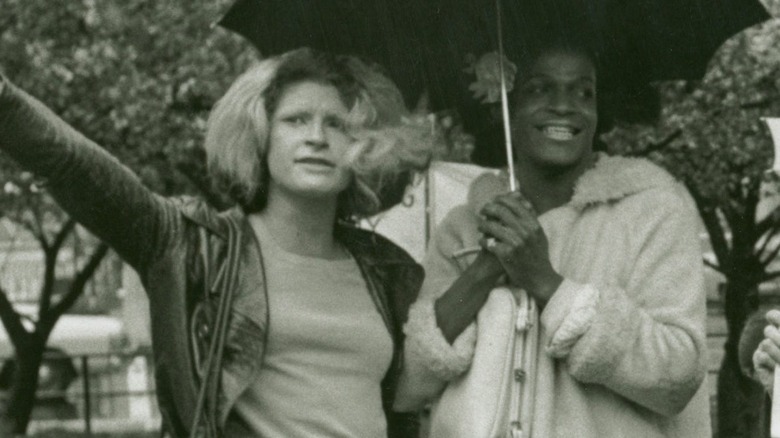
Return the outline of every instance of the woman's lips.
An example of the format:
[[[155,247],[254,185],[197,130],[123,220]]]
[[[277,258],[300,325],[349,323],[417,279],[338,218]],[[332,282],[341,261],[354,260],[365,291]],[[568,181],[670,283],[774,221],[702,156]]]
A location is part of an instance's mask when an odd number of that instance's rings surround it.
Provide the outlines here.
[[[323,158],[309,157],[300,158],[295,160],[296,163],[327,167],[333,168],[337,167],[335,163],[329,160]]]
[[[567,141],[573,139],[576,135],[580,133],[580,129],[571,126],[559,125],[545,125],[537,127],[544,136],[550,139],[558,141]]]

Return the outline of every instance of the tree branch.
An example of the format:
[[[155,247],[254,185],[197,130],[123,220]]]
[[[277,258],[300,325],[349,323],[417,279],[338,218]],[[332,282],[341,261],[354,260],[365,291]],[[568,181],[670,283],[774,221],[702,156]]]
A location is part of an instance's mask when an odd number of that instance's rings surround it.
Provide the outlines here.
[[[755,229],[758,237],[756,243],[763,238],[759,247],[757,250],[756,254],[760,257],[761,254],[765,253],[769,245],[773,240],[780,230],[780,224],[776,224],[773,226],[761,232],[758,229],[759,224],[757,224]]]
[[[765,239],[761,243],[760,247],[756,251],[756,256],[761,264],[765,260],[761,257],[766,253],[768,247],[776,233],[775,232],[771,232],[766,234]]]
[[[773,99],[769,98],[744,103],[739,106],[740,109],[748,109],[765,108],[770,106],[774,101]]]
[[[0,287],[0,320],[5,328],[7,334],[11,342],[17,350],[21,348],[26,344],[30,334],[25,328],[22,323],[21,316],[13,307],[13,306],[9,300],[6,292]]]
[[[52,295],[54,291],[55,273],[58,254],[59,251],[54,250],[50,247],[44,251],[44,272],[39,301],[39,310],[38,308],[39,321],[47,313],[50,307]]]
[[[771,272],[768,272],[764,274],[761,278],[761,282],[764,282],[772,280],[776,278],[780,277],[780,271],[775,271]]]
[[[738,233],[743,230],[744,220],[742,216],[742,212],[737,211],[729,205],[722,205],[720,209],[730,230],[732,231],[731,235],[732,241],[732,250],[736,246],[734,241],[744,235]]]
[[[31,234],[40,245],[44,251],[48,250],[49,246],[48,242],[43,234],[37,229],[35,225],[28,220],[26,220],[23,218],[13,218],[14,222],[19,224]]]
[[[725,275],[725,273],[721,267],[717,264],[713,263],[705,258],[704,257],[703,261],[705,265],[718,272]]]
[[[76,222],[69,218],[62,226],[55,236],[54,239],[48,247],[44,249],[44,261],[45,261],[43,282],[39,302],[39,321],[47,313],[51,305],[52,295],[54,292],[55,274],[57,261],[60,250],[66,239],[76,226]]]
[[[51,244],[51,249],[58,252],[61,247],[71,232],[72,232],[76,225],[76,222],[72,219],[68,219],[63,225],[55,236],[53,241]]]
[[[49,242],[46,238],[46,236],[42,222],[42,217],[41,219],[42,214],[40,211],[40,205],[32,205],[30,210],[33,214],[38,232],[39,240],[41,240],[43,245],[47,247],[49,246]]]
[[[59,317],[72,306],[82,293],[87,282],[91,278],[109,250],[108,245],[101,242],[94,251],[85,265],[75,277],[69,289],[60,301],[53,306],[51,310],[46,316],[47,322],[55,323]]]
[[[714,208],[710,206],[692,184],[685,184],[694,199],[701,217],[709,235],[711,244],[720,268],[720,272],[726,271],[730,265],[730,259],[729,254],[730,250],[729,245],[725,237],[725,231],[721,224]]]
[[[777,232],[778,229],[780,229],[780,205],[774,209],[774,210],[761,220],[757,222],[756,227],[756,233],[762,235],[770,231]]]
[[[756,226],[755,219],[758,206],[760,199],[760,180],[756,179],[751,179],[747,185],[747,192],[745,196],[745,205],[743,218],[748,218],[750,219],[745,221],[746,229],[750,234],[753,247],[761,235],[756,233]]]
[[[759,253],[759,263],[765,270],[769,264],[775,259],[780,252],[780,243],[778,243],[766,257],[762,259]]]

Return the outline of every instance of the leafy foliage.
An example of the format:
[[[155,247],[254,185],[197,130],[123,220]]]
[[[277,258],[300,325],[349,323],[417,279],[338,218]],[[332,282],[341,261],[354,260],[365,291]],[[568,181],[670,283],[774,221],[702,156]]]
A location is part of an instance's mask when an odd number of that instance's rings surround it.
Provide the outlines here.
[[[239,38],[211,25],[228,5],[228,1],[153,1],[83,0],[58,4],[42,1],[4,0],[4,25],[0,27],[0,63],[9,77],[22,88],[39,98],[72,125],[103,146],[136,171],[150,187],[165,194],[178,193],[192,187],[175,168],[195,165],[202,155],[199,151],[208,110],[237,74],[244,70],[255,55]]]
[[[773,145],[768,128],[761,118],[780,115],[780,35],[780,19],[775,19],[748,30],[727,42],[712,61],[707,76],[699,83],[676,82],[660,84],[659,89],[664,101],[661,120],[657,126],[622,126],[605,137],[612,150],[622,153],[649,156],[685,182],[699,203],[699,207],[708,211],[719,210],[720,222],[741,218],[755,221],[756,196],[760,194],[762,182],[771,182],[766,173],[771,166]],[[726,269],[729,261],[719,256],[719,261]]]

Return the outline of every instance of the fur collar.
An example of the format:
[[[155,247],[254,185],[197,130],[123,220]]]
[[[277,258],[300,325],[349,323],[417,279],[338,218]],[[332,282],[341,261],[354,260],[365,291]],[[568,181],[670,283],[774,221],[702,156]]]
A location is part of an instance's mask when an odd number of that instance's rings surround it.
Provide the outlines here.
[[[631,158],[601,154],[593,167],[585,172],[576,183],[573,195],[569,205],[580,210],[592,205],[614,202],[634,194],[654,188],[675,186],[677,182],[669,173],[646,159],[640,158]],[[508,175],[504,172],[498,173],[490,172],[477,177],[473,183],[469,192],[469,203],[478,210],[489,200],[498,194],[506,191]]]
[[[576,183],[570,204],[576,208],[582,209],[590,205],[613,202],[637,193],[654,188],[667,187],[673,187],[678,183],[668,172],[646,159],[640,158],[631,158],[601,154],[594,167],[585,172]]]

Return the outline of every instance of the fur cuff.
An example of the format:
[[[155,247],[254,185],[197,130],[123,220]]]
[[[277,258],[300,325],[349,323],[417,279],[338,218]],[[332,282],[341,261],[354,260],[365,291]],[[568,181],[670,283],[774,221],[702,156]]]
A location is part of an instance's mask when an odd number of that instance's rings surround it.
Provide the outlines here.
[[[574,345],[589,328],[595,316],[599,293],[597,289],[587,285],[581,285],[566,280],[553,297],[560,299],[564,298],[569,304],[561,318],[561,322],[557,324],[550,337],[550,341],[546,347],[546,352],[553,358],[564,358],[570,353]],[[554,307],[554,302],[552,306],[548,303],[549,308]]]
[[[418,362],[442,380],[449,381],[462,374],[469,368],[473,357],[476,339],[476,325],[472,323],[451,345],[447,342],[437,324],[434,308],[434,301],[429,299],[423,299],[414,304],[410,309],[408,322],[404,325],[404,331],[406,335],[406,348],[407,360]]]

